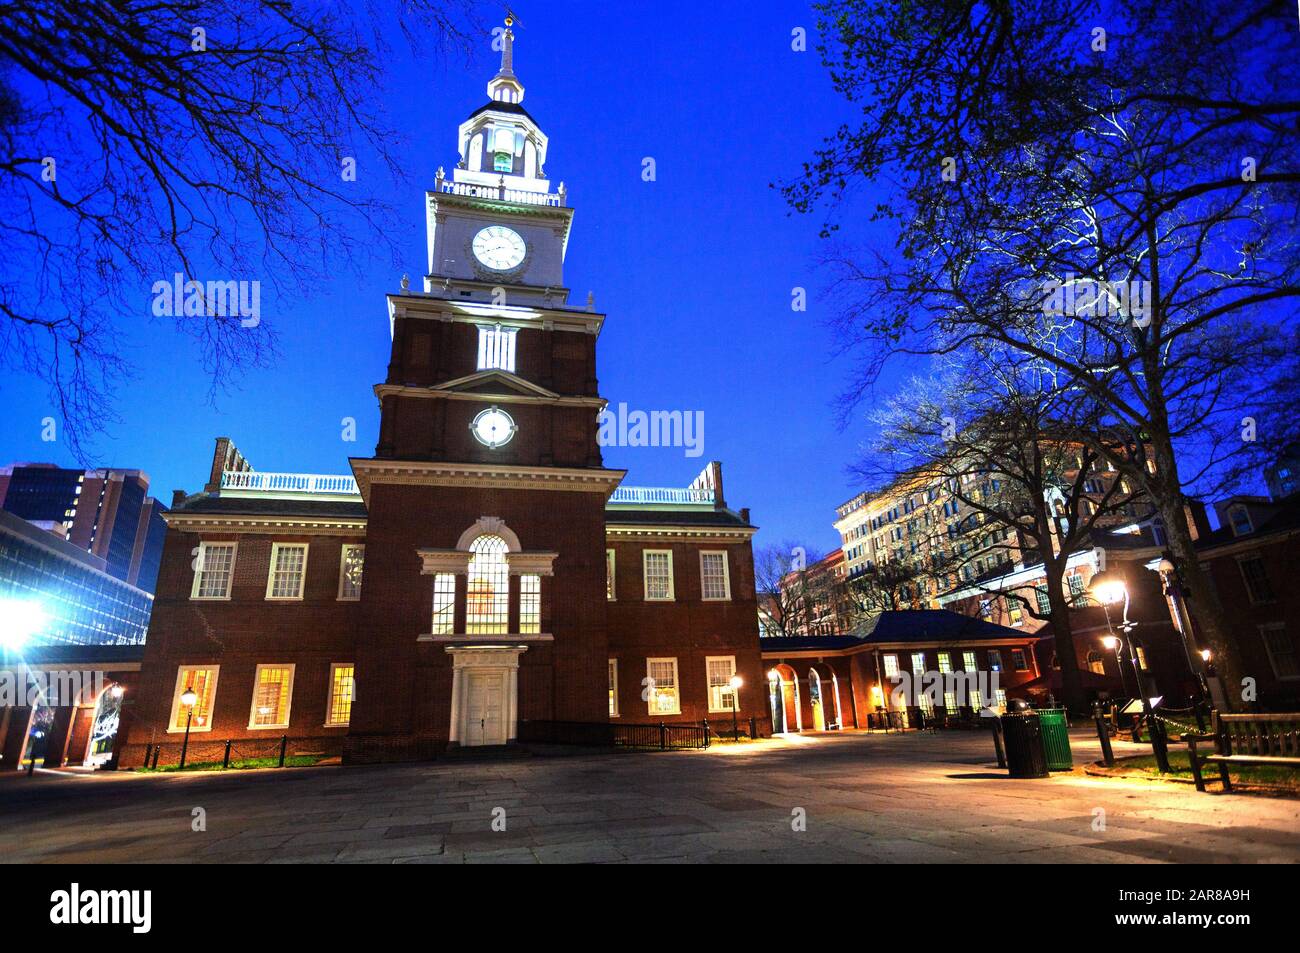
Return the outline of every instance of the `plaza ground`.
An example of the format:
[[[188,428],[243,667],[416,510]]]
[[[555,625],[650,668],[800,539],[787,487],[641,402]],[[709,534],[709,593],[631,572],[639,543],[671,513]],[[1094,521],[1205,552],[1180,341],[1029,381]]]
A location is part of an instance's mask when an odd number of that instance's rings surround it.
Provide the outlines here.
[[[324,767],[245,772],[142,775],[48,771],[0,777],[0,862],[379,862],[383,863],[540,862],[999,862],[1143,863],[1156,862],[1295,862],[1300,860],[1300,800],[1247,794],[1199,794],[1188,784],[1092,777],[1078,771],[1040,780],[1013,780],[995,766],[987,732],[887,735],[844,731],[684,752],[626,752],[355,767]],[[1096,737],[1073,732],[1076,764],[1099,757]],[[203,811],[207,831],[191,831],[195,808]],[[1149,750],[1117,741],[1116,755]],[[493,817],[504,817],[505,831],[493,830]],[[791,829],[801,812],[807,829]]]

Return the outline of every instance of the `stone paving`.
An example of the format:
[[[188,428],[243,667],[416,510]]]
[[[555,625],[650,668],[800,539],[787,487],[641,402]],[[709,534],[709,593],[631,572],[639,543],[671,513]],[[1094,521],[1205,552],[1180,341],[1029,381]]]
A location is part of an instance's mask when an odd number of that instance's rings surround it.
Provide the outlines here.
[[[0,862],[213,862],[544,863],[567,862],[1015,862],[1132,863],[1165,862],[1295,862],[1300,860],[1300,800],[1252,795],[1199,794],[1189,785],[1060,774],[1044,780],[1013,780],[995,766],[987,733],[887,734],[843,732],[712,748],[702,752],[610,753],[397,765],[192,774],[38,772],[0,777]],[[1077,764],[1098,757],[1096,740],[1079,731],[1072,736]],[[207,831],[191,831],[194,808],[205,811]],[[1120,741],[1117,755],[1140,750]],[[493,830],[493,818],[504,816],[505,830]],[[801,809],[807,829],[794,830]]]

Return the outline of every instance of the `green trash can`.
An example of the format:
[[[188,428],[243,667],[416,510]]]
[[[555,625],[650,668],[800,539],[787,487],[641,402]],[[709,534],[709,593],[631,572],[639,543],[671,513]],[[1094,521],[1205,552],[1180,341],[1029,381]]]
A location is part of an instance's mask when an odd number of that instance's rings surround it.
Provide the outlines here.
[[[1046,753],[1048,771],[1067,771],[1072,769],[1073,765],[1068,733],[1066,711],[1062,708],[1055,709],[1039,709],[1038,713],[1043,743]]]

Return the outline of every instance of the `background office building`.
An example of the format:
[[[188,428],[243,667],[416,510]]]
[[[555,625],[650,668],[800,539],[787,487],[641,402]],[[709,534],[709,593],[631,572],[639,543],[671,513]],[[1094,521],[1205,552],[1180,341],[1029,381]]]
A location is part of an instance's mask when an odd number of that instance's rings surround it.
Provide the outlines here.
[[[150,593],[154,591],[166,528],[162,516],[167,508],[148,495],[149,477],[140,470],[122,469],[81,470],[40,463],[21,463],[0,468],[0,508],[102,559],[104,572]]]
[[[0,511],[0,613],[11,619],[24,619],[23,648],[56,645],[128,645],[143,644],[153,603],[153,595],[106,572],[104,560],[10,513]]]

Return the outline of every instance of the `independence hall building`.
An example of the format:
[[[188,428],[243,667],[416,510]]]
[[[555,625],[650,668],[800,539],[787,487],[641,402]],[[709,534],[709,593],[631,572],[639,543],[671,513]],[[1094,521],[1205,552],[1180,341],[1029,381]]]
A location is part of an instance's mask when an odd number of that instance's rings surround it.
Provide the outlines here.
[[[406,286],[387,298],[392,357],[377,387],[381,432],[374,456],[350,459],[350,477],[257,472],[226,437],[219,439],[204,491],[174,499],[138,692],[124,717],[123,766],[140,765],[148,745],[165,745],[164,763],[175,761],[189,721],[191,761],[211,758],[214,741],[249,755],[287,737],[291,752],[340,753],[350,762],[428,758],[453,747],[505,745],[525,734],[530,723],[667,723],[752,717],[770,731],[765,678],[760,657],[748,512],[726,507],[720,465],[712,462],[689,486],[677,489],[622,487],[625,471],[605,467],[598,435],[597,347],[604,317],[590,305],[571,307],[562,271],[574,211],[547,177],[548,139],[522,104],[524,89],[511,68],[511,33],[506,30],[501,69],[488,85],[489,100],[459,125],[459,164],[425,196],[429,267],[420,292]]]

